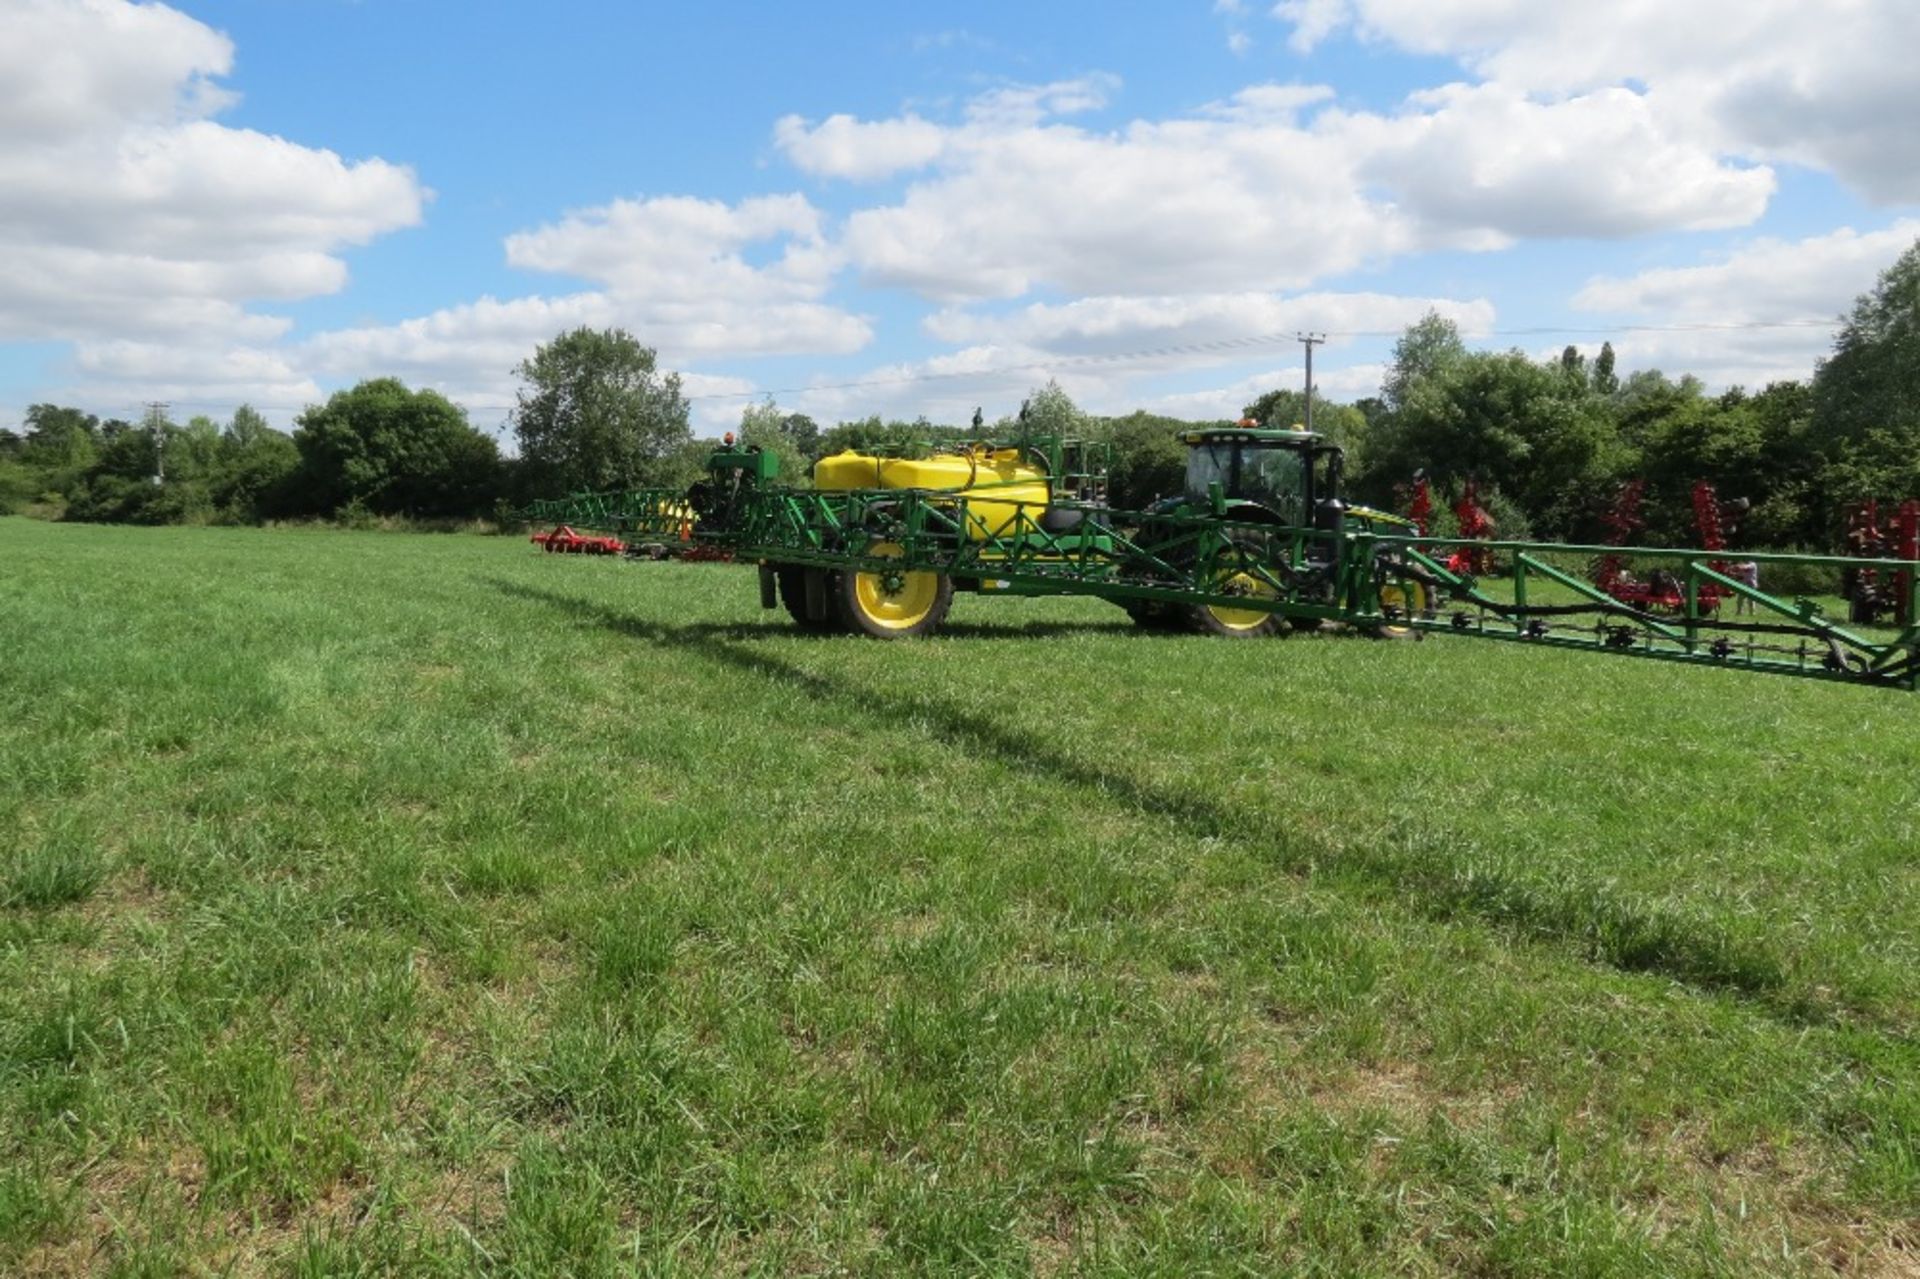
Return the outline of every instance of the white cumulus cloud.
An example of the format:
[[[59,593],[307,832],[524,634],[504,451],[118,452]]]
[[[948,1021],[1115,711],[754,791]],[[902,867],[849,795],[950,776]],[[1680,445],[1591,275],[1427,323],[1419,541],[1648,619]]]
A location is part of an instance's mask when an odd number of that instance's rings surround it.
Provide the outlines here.
[[[799,169],[818,176],[866,181],[924,167],[938,157],[945,145],[946,130],[910,112],[896,119],[864,122],[846,114],[834,114],[814,125],[798,115],[783,116],[775,125],[775,143]]]
[[[1647,98],[1625,89],[1607,88],[1551,102],[1535,100],[1497,85],[1453,85],[1414,95],[1410,110],[1390,118],[1357,115],[1344,120],[1344,131],[1365,156],[1358,173],[1387,186],[1430,228],[1450,228],[1501,243],[1524,238],[1570,237],[1615,238],[1673,229],[1713,229],[1749,225],[1763,214],[1776,186],[1771,169],[1731,164],[1668,128]]]
[[[819,127],[783,120],[776,139],[791,162],[818,177],[903,171],[899,137],[912,136],[911,177],[898,199],[858,209],[845,222],[846,257],[869,283],[904,288],[945,303],[1055,291],[1069,295],[1210,293],[1230,289],[1293,289],[1412,253],[1439,248],[1493,249],[1534,236],[1621,237],[1649,231],[1744,226],[1762,215],[1775,185],[1770,169],[1726,158],[1669,125],[1644,98],[1614,87],[1548,101],[1495,86],[1454,85],[1413,95],[1394,113],[1347,110],[1324,85],[1260,84],[1186,113],[1095,129],[1060,118],[1067,107],[1106,102],[1117,83],[1092,81],[997,91],[951,124],[934,125],[914,114],[869,122],[838,115]]]
[[[820,212],[799,195],[751,197],[736,204],[684,197],[621,200],[567,214],[556,222],[511,235],[505,242],[506,260],[515,267],[573,277],[599,286],[557,296],[483,297],[394,323],[335,330],[315,335],[303,349],[318,371],[344,378],[388,372],[449,392],[504,402],[513,397],[514,369],[536,346],[574,327],[622,327],[656,350],[665,369],[716,359],[771,355],[852,353],[868,346],[873,334],[868,320],[823,301],[839,269],[839,252],[825,239]],[[746,259],[750,248],[773,248],[772,260],[758,266]]]
[[[1059,304],[1039,303],[1001,314],[954,308],[934,312],[924,323],[928,334],[948,343],[1010,343],[1063,355],[1127,354],[1166,348],[1213,347],[1215,352],[1231,354],[1237,343],[1309,330],[1342,335],[1396,333],[1432,309],[1453,320],[1470,337],[1491,329],[1495,309],[1487,300],[1409,297],[1372,293],[1316,293],[1292,295],[1252,292],[1170,296],[1095,296]],[[1181,352],[1202,361],[1209,357],[1207,349]]]
[[[253,346],[184,346],[176,343],[111,340],[87,344],[78,351],[74,364],[82,397],[115,402],[130,388],[137,388],[140,398],[178,401],[183,412],[191,415],[201,405],[225,406],[244,402],[275,407],[280,420],[288,416],[284,409],[321,399],[320,386],[281,349]]]
[[[1770,237],[1757,238],[1715,261],[1692,266],[1651,269],[1629,277],[1595,277],[1575,296],[1574,305],[1581,310],[1674,316],[1685,319],[1729,318],[1738,322],[1799,318],[1834,318],[1871,287],[1877,275],[1920,238],[1920,219],[1901,219],[1885,229],[1861,233],[1849,227],[1792,242]]]
[[[1606,87],[1627,87],[1644,98],[1672,132],[1718,150],[1771,162],[1791,162],[1829,170],[1872,199],[1895,204],[1920,198],[1920,79],[1912,74],[1913,51],[1920,46],[1920,6],[1909,0],[1685,0],[1619,0],[1603,5],[1545,4],[1532,0],[1284,0],[1275,15],[1292,25],[1295,47],[1309,48],[1341,29],[1415,53],[1453,58],[1484,81],[1549,101]]]
[[[108,0],[0,0],[0,339],[74,341],[74,367],[84,378],[137,380],[142,393],[165,394],[213,386],[260,399],[312,384],[261,347],[286,331],[286,320],[253,310],[254,304],[334,293],[348,278],[341,250],[419,221],[427,193],[409,168],[378,159],[350,161],[330,151],[217,121],[234,98],[217,83],[232,68],[233,46],[225,35],[167,6]]]
[[[113,130],[132,123],[166,124],[181,118],[208,114],[228,98],[212,79],[230,71],[234,49],[226,36],[165,5],[120,3],[115,0],[10,0],[0,8],[9,38],[0,45],[0,81],[8,90],[0,99],[0,137],[49,139]]]
[[[616,202],[566,215],[559,222],[509,236],[505,246],[510,265],[593,280],[628,294],[662,297],[699,290],[702,294],[728,301],[818,296],[837,269],[837,256],[822,236],[820,214],[800,195],[750,197],[733,206],[720,201],[677,196]],[[750,266],[741,255],[748,246],[778,241],[782,256],[768,267]]]
[[[1689,266],[1654,268],[1626,277],[1595,277],[1572,300],[1576,309],[1617,318],[1629,329],[1613,342],[1624,366],[1692,372],[1716,386],[1806,378],[1829,348],[1842,316],[1857,296],[1871,289],[1878,274],[1920,239],[1920,219],[1903,219],[1881,230],[1862,232],[1847,228],[1794,241],[1760,237],[1714,260]]]

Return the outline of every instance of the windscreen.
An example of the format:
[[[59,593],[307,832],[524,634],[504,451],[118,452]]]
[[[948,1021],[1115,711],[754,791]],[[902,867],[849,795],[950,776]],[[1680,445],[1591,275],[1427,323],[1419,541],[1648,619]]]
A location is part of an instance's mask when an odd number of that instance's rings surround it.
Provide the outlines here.
[[[1305,522],[1306,456],[1298,450],[1278,447],[1248,447],[1243,452],[1241,482],[1242,494],[1275,511],[1287,525],[1300,525]]]
[[[1227,498],[1254,501],[1275,512],[1285,524],[1298,525],[1305,524],[1306,457],[1300,450],[1278,446],[1265,446],[1234,441],[1218,441],[1196,444],[1189,449],[1187,468],[1187,493],[1194,498],[1204,498],[1211,483],[1218,481]]]
[[[1232,495],[1234,484],[1234,463],[1237,445],[1223,442],[1195,444],[1188,449],[1186,491],[1191,498],[1206,499],[1211,483],[1218,482],[1225,493]]]

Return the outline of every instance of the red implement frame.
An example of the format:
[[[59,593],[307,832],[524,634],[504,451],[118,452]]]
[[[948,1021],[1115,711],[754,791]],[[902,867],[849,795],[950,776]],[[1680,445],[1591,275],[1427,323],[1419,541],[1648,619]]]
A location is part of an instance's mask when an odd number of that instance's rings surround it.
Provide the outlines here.
[[[534,533],[530,538],[531,543],[542,546],[547,553],[559,553],[605,555],[619,555],[625,552],[627,546],[616,537],[583,535],[565,524],[547,533]]]

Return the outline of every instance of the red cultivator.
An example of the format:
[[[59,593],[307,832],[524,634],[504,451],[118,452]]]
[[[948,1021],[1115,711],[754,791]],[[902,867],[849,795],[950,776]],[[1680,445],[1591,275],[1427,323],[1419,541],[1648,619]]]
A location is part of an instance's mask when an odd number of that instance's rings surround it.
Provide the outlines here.
[[[547,533],[534,533],[529,540],[549,553],[604,555],[621,555],[627,550],[626,545],[616,537],[583,535],[565,524]]]
[[[1461,538],[1471,542],[1491,541],[1495,533],[1495,524],[1490,514],[1478,502],[1476,481],[1470,478],[1465,482],[1461,496],[1452,508]],[[1435,508],[1431,481],[1423,470],[1416,472],[1411,486],[1397,486],[1396,491],[1407,504],[1407,517],[1421,538],[1432,535],[1432,519]],[[1445,563],[1451,573],[1485,576],[1492,572],[1492,552],[1485,547],[1463,546],[1452,551]]]
[[[1461,538],[1470,542],[1492,540],[1496,530],[1492,516],[1479,504],[1477,496],[1477,480],[1467,479],[1461,496],[1453,508]],[[1475,576],[1486,576],[1492,571],[1492,551],[1468,545],[1454,551],[1446,564],[1450,571]]]
[[[1431,536],[1431,519],[1433,511],[1431,484],[1424,471],[1419,471],[1415,473],[1408,513],[1419,537]]]
[[[1687,604],[1681,579],[1668,570],[1655,570],[1642,579],[1629,568],[1629,555],[1624,551],[1604,555],[1595,562],[1592,573],[1595,584],[1614,599],[1645,611],[1677,613],[1685,611]],[[1745,510],[1745,501],[1722,505],[1712,484],[1702,480],[1693,486],[1692,501],[1700,547],[1713,553],[1727,550],[1726,518]],[[1623,484],[1611,509],[1602,517],[1609,530],[1608,545],[1625,548],[1644,524],[1641,512],[1647,482],[1640,477]],[[1715,558],[1708,563],[1712,571],[1756,587],[1752,565]],[[1721,602],[1733,592],[1711,581],[1698,585],[1697,607],[1704,612],[1716,612]]]
[[[1869,499],[1849,509],[1845,546],[1847,555],[1864,558],[1920,554],[1920,500],[1906,500],[1885,524],[1881,524],[1878,500]],[[1875,568],[1850,568],[1845,571],[1844,594],[1849,604],[1850,621],[1868,624],[1876,623],[1884,613],[1892,613],[1900,627],[1913,624],[1908,605],[1911,584],[1905,571],[1898,571],[1885,581]]]

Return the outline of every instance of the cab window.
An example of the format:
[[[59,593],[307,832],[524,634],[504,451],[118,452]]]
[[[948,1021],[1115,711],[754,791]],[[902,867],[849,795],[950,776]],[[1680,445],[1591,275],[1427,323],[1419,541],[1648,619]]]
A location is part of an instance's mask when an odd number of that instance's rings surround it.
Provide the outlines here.
[[[1241,467],[1241,495],[1272,509],[1288,524],[1301,524],[1305,517],[1306,457],[1297,449],[1270,447],[1246,448]]]

